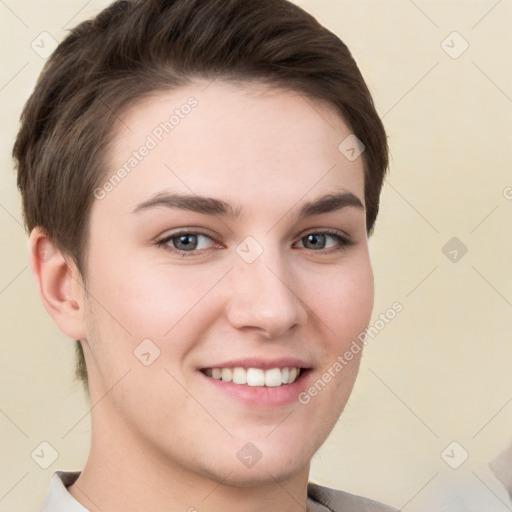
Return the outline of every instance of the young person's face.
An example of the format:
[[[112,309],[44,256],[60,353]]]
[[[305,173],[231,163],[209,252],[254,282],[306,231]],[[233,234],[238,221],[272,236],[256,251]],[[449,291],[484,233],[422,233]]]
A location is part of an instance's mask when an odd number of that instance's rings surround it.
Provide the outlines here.
[[[109,178],[133,156],[117,184],[98,192],[91,211],[86,269],[88,298],[80,305],[86,305],[84,346],[93,405],[93,434],[126,451],[127,462],[137,453],[163,468],[171,467],[242,485],[254,485],[306,471],[310,460],[332,429],[349,397],[358,369],[360,352],[341,371],[332,367],[369,323],[373,302],[373,277],[369,257],[364,208],[353,205],[357,198],[364,207],[363,159],[348,160],[337,147],[351,133],[347,126],[324,105],[292,92],[270,92],[261,86],[242,87],[218,81],[208,85],[200,83],[145,99],[123,113],[108,157]],[[250,380],[261,378],[261,369],[303,367],[295,383],[269,387],[223,382],[208,375],[214,368],[256,368],[248,372]],[[299,218],[300,208],[330,194],[347,194],[348,206],[312,211]],[[203,196],[226,204],[226,212],[206,213],[192,210]],[[320,379],[319,390],[308,402],[304,394]],[[161,127],[178,108],[172,131]],[[269,384],[284,374],[274,370],[268,374]],[[326,230],[352,240],[348,246]],[[173,206],[168,196],[187,195]],[[191,96],[198,102],[191,108],[182,107]],[[157,196],[162,201],[141,206]]]

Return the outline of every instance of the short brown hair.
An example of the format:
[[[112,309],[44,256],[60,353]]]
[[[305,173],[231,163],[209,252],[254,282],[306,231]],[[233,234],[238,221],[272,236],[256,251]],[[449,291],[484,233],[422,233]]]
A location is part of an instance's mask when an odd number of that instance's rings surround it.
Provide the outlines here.
[[[287,0],[118,0],[102,11],[93,19],[80,23],[59,45],[47,62],[21,115],[21,126],[13,150],[18,172],[18,187],[21,192],[25,224],[28,231],[40,226],[60,250],[72,258],[85,282],[86,252],[89,215],[95,190],[109,172],[106,168],[106,156],[116,119],[122,109],[150,93],[181,87],[198,78],[258,81],[287,88],[330,104],[364,145],[366,219],[368,234],[372,234],[379,207],[379,197],[388,164],[387,137],[365,82],[347,46],[302,9]],[[77,375],[87,388],[87,373],[81,345],[77,340]]]

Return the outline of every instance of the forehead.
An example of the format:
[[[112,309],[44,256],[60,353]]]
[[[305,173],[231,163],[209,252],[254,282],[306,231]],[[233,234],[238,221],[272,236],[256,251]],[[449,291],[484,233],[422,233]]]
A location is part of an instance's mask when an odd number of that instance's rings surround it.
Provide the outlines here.
[[[194,83],[179,89],[154,94],[136,103],[120,114],[107,162],[108,171],[105,180],[111,182],[108,195],[109,203],[119,211],[127,211],[143,199],[164,189],[202,195],[206,194],[228,200],[235,197],[238,204],[264,198],[280,204],[296,203],[302,198],[311,198],[332,190],[346,190],[358,195],[364,205],[364,175],[362,158],[348,160],[338,147],[350,134],[350,129],[328,105],[293,91],[269,88],[257,83],[243,84],[214,81]]]

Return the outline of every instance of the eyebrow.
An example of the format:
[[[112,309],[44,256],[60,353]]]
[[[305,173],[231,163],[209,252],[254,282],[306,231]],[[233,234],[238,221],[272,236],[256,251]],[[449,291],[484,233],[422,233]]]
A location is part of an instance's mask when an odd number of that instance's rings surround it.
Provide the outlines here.
[[[226,217],[235,218],[240,217],[242,212],[241,206],[236,208],[224,201],[216,198],[194,195],[169,193],[164,191],[156,194],[147,200],[137,204],[131,213],[137,213],[159,207],[173,208],[192,211],[203,214],[210,215],[218,215]],[[350,192],[342,192],[322,196],[310,202],[306,202],[300,209],[297,215],[297,222],[309,216],[336,211],[348,207],[353,207],[364,210],[364,206],[360,199],[354,194]]]

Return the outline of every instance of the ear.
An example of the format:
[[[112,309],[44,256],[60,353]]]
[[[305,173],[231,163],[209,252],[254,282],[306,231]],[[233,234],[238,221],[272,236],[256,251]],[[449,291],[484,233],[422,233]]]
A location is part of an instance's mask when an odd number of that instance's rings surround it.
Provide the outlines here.
[[[40,295],[43,305],[61,331],[69,337],[76,340],[85,340],[84,311],[84,290],[81,277],[74,262],[69,262],[41,228],[37,227],[31,231],[28,243],[30,268]]]

